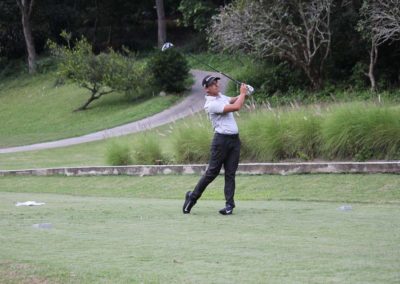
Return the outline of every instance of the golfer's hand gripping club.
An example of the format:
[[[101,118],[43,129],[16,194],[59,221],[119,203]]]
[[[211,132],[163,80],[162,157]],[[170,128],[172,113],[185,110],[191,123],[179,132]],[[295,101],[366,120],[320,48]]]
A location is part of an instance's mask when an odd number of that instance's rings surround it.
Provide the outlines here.
[[[251,96],[254,92],[254,88],[250,85],[246,84],[246,96]]]
[[[245,94],[243,95],[247,96],[247,85],[245,83],[241,83],[240,88],[240,95],[241,95]]]
[[[250,85],[244,83],[238,82],[237,83],[240,87],[241,91],[242,89],[242,85],[244,85],[246,89],[245,88],[246,96],[251,96],[254,92],[254,88]]]

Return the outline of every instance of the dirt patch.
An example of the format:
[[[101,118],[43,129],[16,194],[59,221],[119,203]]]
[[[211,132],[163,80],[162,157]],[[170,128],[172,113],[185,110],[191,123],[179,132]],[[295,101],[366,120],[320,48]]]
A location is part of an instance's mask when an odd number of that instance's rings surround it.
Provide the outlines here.
[[[8,284],[45,284],[56,283],[58,282],[48,280],[48,279],[39,276],[35,274],[35,270],[33,266],[29,265],[30,264],[15,263],[11,261],[0,261],[0,275],[1,283]]]

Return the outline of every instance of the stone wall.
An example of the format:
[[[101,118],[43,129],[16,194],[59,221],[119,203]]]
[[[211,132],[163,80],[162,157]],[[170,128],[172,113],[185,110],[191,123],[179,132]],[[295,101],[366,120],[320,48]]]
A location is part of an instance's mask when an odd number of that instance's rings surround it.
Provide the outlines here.
[[[387,173],[400,174],[400,161],[394,161],[392,162],[315,162],[303,163],[253,163],[239,164],[238,174],[253,174],[257,175],[266,174],[276,174],[280,175],[299,174],[326,173]],[[179,174],[194,174],[201,175],[206,169],[206,165],[136,165],[134,166],[112,166],[80,167],[50,168],[36,169],[14,170],[0,170],[0,176],[13,175],[24,175],[47,176],[55,175],[78,176],[124,175],[143,176],[156,175]]]

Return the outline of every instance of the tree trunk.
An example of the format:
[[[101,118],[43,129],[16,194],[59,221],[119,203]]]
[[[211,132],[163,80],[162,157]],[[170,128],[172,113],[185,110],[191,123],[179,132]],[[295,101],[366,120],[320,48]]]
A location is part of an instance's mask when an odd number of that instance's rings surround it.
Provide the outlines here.
[[[97,87],[92,87],[94,88],[86,88],[91,91],[91,95],[89,99],[87,100],[85,104],[78,108],[74,110],[74,112],[86,110],[88,107],[93,101],[98,99],[104,95],[114,92],[114,90],[112,90],[101,92],[98,91]]]
[[[17,0],[17,3],[20,9],[21,13],[22,24],[23,30],[28,56],[28,63],[29,73],[32,74],[36,72],[36,52],[34,44],[34,39],[33,39],[31,23],[30,21],[32,9],[34,1],[34,0],[28,1],[30,0]]]
[[[373,41],[371,45],[370,56],[370,60],[368,76],[370,80],[371,86],[371,91],[376,91],[376,82],[374,74],[374,68],[376,64],[378,55],[378,51],[376,46],[375,45]]]
[[[99,10],[98,12],[98,7],[97,0],[95,2],[95,12],[96,14],[94,24],[93,33],[92,46],[96,47],[96,36],[97,30],[98,16]]]
[[[108,48],[111,44],[112,38],[112,24],[110,24],[108,33],[107,46]]]
[[[91,103],[95,100],[99,98],[92,94],[92,96],[88,99],[86,103],[80,107],[74,110],[74,112],[86,110],[90,103]]]
[[[158,21],[158,47],[161,48],[162,46],[166,41],[166,26],[165,15],[164,4],[164,0],[156,0],[156,4]]]
[[[311,83],[313,91],[314,90],[321,90],[323,86],[323,80],[321,75],[317,70],[313,70],[311,67],[307,66],[302,66],[303,69],[309,79]]]
[[[32,30],[30,20],[23,16],[22,18],[23,27],[23,31],[25,39],[28,56],[28,63],[29,73],[32,74],[36,72],[36,52],[34,44],[34,40],[32,34]]]

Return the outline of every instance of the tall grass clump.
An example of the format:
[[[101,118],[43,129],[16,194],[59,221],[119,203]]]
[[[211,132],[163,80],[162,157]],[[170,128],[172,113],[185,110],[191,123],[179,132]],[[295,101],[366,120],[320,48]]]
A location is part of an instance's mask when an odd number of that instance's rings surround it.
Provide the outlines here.
[[[147,133],[140,136],[134,144],[134,150],[133,155],[135,164],[141,164],[148,165],[161,163],[165,163],[165,158],[162,152],[161,146],[158,138],[155,134],[151,133]]]
[[[209,158],[210,147],[213,131],[209,121],[203,116],[198,116],[198,119],[188,122],[176,129],[173,134],[173,145],[175,157],[178,163],[204,163],[208,162]]]
[[[394,159],[400,157],[400,111],[396,108],[391,108],[368,104],[353,104],[332,110],[327,116],[323,123],[322,132],[322,136],[324,143],[324,149],[325,155],[331,158],[363,160],[372,159]]]
[[[313,159],[319,156],[321,151],[321,125],[322,117],[311,111],[305,110],[295,110],[297,111],[284,112],[281,119],[285,121],[284,124],[287,128],[285,151],[288,158],[299,158],[305,160]]]
[[[242,158],[246,160],[261,161],[274,161],[285,158],[285,140],[286,136],[285,129],[280,118],[279,113],[274,112],[256,111],[250,114],[247,119],[241,122],[239,127],[240,129],[242,145]]]
[[[240,121],[241,136],[242,144],[242,159],[256,161],[276,161],[284,159],[299,158],[308,160],[316,157],[320,151],[320,124],[321,118],[317,116],[310,111],[270,111],[262,110],[249,113],[247,117]]]
[[[120,143],[114,142],[112,142],[107,146],[106,151],[106,160],[107,164],[114,166],[127,165],[132,164],[133,160],[132,159],[131,152],[128,145]]]

